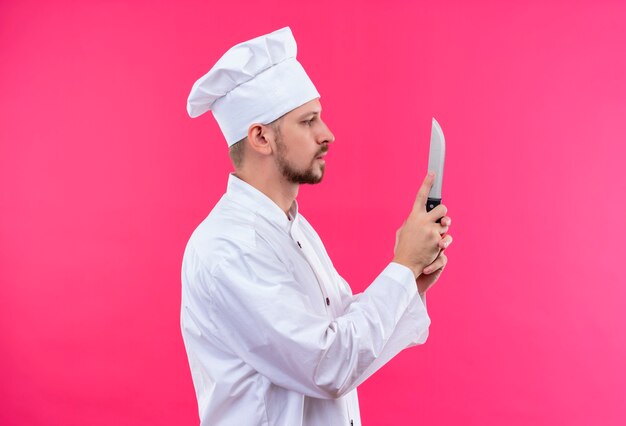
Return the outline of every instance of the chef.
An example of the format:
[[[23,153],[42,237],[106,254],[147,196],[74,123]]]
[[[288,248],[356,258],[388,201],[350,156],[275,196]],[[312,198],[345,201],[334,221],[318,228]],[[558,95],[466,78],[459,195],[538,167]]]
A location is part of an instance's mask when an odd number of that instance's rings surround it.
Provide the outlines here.
[[[191,89],[186,110],[192,118],[211,110],[227,142],[235,171],[229,175],[225,193],[192,234],[184,252],[182,277],[181,328],[197,398],[201,425],[222,426],[226,425],[345,426],[361,425],[356,387],[405,348],[426,342],[430,321],[426,307],[425,291],[438,279],[447,261],[444,251],[453,240],[447,232],[451,221],[443,204],[427,213],[425,204],[434,176],[426,176],[409,217],[397,233],[393,259],[363,293],[355,294],[334,267],[317,233],[299,210],[296,198],[300,184],[321,182],[325,171],[325,156],[335,137],[322,119],[321,97],[296,57],[297,46],[289,26],[231,47]]]

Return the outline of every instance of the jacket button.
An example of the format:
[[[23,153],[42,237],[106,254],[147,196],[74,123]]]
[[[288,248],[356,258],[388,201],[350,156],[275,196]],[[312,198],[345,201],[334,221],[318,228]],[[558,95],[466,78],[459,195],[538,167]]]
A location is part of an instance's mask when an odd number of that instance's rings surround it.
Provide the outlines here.
[[[326,304],[329,305],[330,305],[330,301],[328,297],[324,300],[326,300]]]
[[[300,248],[302,248],[302,246],[300,242],[298,240],[297,243]]]

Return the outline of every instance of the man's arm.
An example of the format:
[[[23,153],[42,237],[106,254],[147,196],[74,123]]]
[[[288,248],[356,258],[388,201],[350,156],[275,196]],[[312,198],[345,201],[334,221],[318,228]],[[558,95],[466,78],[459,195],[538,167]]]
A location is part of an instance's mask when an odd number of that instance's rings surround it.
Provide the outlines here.
[[[207,303],[212,329],[231,351],[275,384],[316,398],[338,398],[353,389],[399,352],[412,343],[426,341],[430,320],[416,290],[414,275],[409,269],[399,264],[391,263],[358,298],[352,302],[342,315],[333,320],[315,310],[299,284],[279,260],[273,256],[270,248],[260,246],[257,252],[224,261],[211,273]]]

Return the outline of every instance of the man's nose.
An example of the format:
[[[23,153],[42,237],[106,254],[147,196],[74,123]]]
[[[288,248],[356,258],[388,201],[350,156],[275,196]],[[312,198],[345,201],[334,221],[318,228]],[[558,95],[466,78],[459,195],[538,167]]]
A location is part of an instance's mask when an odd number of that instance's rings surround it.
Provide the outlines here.
[[[321,134],[319,142],[320,144],[325,143],[329,143],[327,144],[333,143],[335,139],[334,135],[330,130],[326,124],[324,122],[324,130]]]

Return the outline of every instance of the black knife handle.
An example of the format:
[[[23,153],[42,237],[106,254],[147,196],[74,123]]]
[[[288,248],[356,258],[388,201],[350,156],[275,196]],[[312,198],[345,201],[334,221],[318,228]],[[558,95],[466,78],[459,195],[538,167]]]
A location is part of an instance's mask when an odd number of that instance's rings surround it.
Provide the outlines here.
[[[428,198],[427,202],[426,207],[427,212],[429,212],[441,203],[441,199]],[[435,222],[440,223],[441,223],[441,218],[440,218]]]

